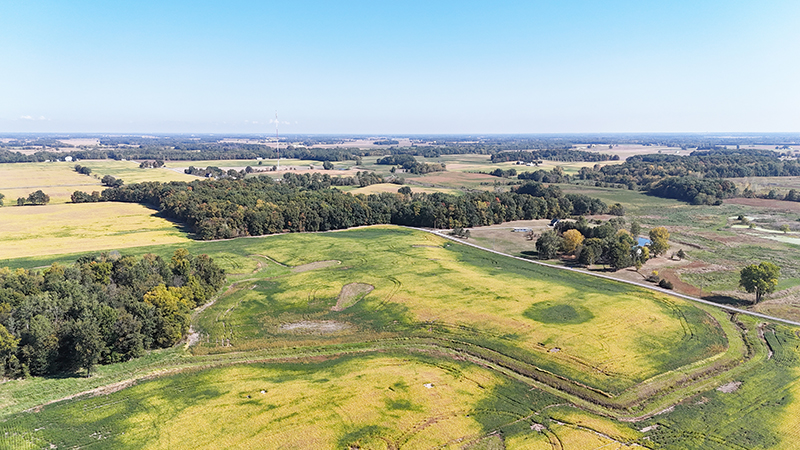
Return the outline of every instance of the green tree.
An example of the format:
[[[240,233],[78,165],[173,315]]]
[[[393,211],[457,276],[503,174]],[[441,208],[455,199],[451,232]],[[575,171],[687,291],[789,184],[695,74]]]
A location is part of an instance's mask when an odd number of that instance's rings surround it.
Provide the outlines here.
[[[0,193],[0,206],[3,206],[3,199],[5,198],[4,194]]]
[[[90,376],[92,367],[99,361],[101,354],[105,347],[97,320],[93,317],[89,315],[85,315],[80,319],[74,322],[72,328],[72,336],[75,347],[74,348],[75,361],[81,369],[86,369],[86,377]]]
[[[623,206],[619,203],[614,203],[609,209],[609,214],[617,216],[624,216],[625,214],[625,210]]]
[[[630,231],[635,240],[641,233],[641,227],[638,221],[634,220],[631,224]]]
[[[784,233],[788,233],[790,230],[790,226],[787,224],[783,224],[782,226],[781,224],[780,231],[782,231]]]
[[[329,161],[324,161],[323,164],[323,169],[325,170],[329,170],[333,169],[334,165]]]
[[[555,257],[558,251],[562,246],[562,239],[554,230],[547,230],[536,240],[536,248],[538,253],[539,259],[551,259]]]
[[[585,266],[593,265],[602,255],[603,251],[603,240],[596,238],[589,238],[584,241],[578,252],[578,262]]]
[[[654,257],[656,257],[666,252],[669,248],[668,240],[670,236],[668,230],[664,227],[654,227],[649,232],[649,236],[651,243],[649,244],[650,252]]]
[[[610,265],[617,270],[629,267],[634,264],[633,254],[634,244],[633,238],[630,235],[626,230],[620,230],[617,234],[615,239],[608,248],[608,257]]]
[[[190,305],[184,294],[184,290],[176,287],[167,287],[163,284],[158,286],[144,295],[144,302],[153,305],[157,310],[159,317],[157,325],[158,329],[155,334],[154,339],[157,344],[162,347],[168,347],[176,343],[185,335],[189,327],[189,323]]]
[[[20,206],[24,206],[26,201],[27,200],[23,197],[19,197],[17,200],[17,205]]]
[[[43,205],[49,203],[50,199],[49,195],[45,194],[42,190],[37,190],[37,191],[30,193],[27,199],[27,202],[36,205]]]
[[[14,337],[7,329],[7,328],[0,323],[0,377],[1,377],[7,374],[7,363],[16,350],[19,340],[20,339]]]
[[[756,294],[756,303],[760,302],[763,295],[773,292],[777,286],[780,268],[772,262],[762,262],[758,264],[749,265],[743,268],[740,273],[740,280],[739,285],[744,288],[747,292]]]

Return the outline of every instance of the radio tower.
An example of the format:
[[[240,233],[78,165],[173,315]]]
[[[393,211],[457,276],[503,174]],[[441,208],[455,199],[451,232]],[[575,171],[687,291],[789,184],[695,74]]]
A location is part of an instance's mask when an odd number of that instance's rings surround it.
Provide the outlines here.
[[[278,126],[278,117],[277,110],[275,114],[276,134],[276,143],[277,163],[277,169],[279,172],[280,168],[280,156],[279,147]]]

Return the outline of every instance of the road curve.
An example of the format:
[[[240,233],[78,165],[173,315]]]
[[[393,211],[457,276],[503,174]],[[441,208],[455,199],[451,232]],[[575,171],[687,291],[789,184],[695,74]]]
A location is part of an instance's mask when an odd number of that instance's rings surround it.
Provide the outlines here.
[[[590,272],[568,267],[551,265],[539,261],[518,257],[487,248],[459,239],[436,230],[420,228],[409,227],[417,230],[427,232],[466,245],[499,255],[534,264],[536,264],[555,269],[564,270],[607,279],[640,287],[656,291],[695,302],[712,306],[732,312],[751,316],[795,326],[800,326],[800,322],[793,321],[724,305],[679,293],[647,284],[615,278],[607,275]]]

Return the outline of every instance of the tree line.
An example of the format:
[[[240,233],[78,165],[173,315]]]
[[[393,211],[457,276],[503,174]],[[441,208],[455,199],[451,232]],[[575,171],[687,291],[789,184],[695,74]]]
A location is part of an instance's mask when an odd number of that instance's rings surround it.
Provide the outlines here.
[[[529,151],[507,151],[491,154],[491,161],[495,163],[512,161],[535,162],[542,160],[547,160],[565,162],[600,162],[620,159],[618,155],[613,155],[570,149],[572,148],[563,148],[559,149],[548,149]]]
[[[142,355],[148,349],[169,347],[186,337],[189,327],[191,310],[209,300],[225,281],[224,271],[207,255],[192,256],[185,249],[178,249],[168,262],[156,255],[148,254],[141,257],[121,256],[116,252],[79,258],[76,263],[67,266],[55,263],[43,271],[0,268],[0,376],[15,377],[71,372],[81,369],[89,372],[94,365],[126,361]]]
[[[102,191],[102,200],[142,203],[148,204],[162,211],[166,216],[185,223],[202,239],[214,239],[285,232],[324,231],[363,225],[388,224],[438,228],[472,227],[494,224],[514,220],[565,217],[572,215],[605,213],[609,208],[602,201],[580,194],[563,194],[557,186],[546,187],[537,182],[529,182],[505,193],[475,192],[457,196],[443,193],[390,193],[352,195],[327,186],[324,175],[315,183],[313,175],[293,175],[278,184],[269,177],[256,177],[239,180],[230,179],[164,183],[148,182],[127,185]]]
[[[632,156],[621,164],[581,168],[574,180],[594,181],[596,185],[611,183],[626,186],[630,189],[640,189],[657,196],[682,200],[695,204],[720,204],[723,199],[733,197],[739,193],[734,183],[722,178],[729,178],[759,176],[800,176],[800,163],[796,160],[779,158],[773,151],[745,149],[747,150],[717,150],[702,152],[693,152],[688,156],[654,154]]]

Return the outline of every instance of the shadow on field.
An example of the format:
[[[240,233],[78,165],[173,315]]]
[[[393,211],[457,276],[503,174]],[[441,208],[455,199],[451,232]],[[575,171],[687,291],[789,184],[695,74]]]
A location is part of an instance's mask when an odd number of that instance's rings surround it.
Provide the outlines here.
[[[165,220],[169,222],[179,230],[179,231],[188,235],[191,237],[196,238],[192,230],[184,223],[176,220],[168,216],[162,211],[156,211],[152,216]],[[157,209],[151,205],[145,205],[149,208]]]
[[[724,305],[732,306],[737,307],[743,307],[752,306],[753,304],[751,301],[724,295],[710,295],[701,297],[705,300]]]

